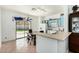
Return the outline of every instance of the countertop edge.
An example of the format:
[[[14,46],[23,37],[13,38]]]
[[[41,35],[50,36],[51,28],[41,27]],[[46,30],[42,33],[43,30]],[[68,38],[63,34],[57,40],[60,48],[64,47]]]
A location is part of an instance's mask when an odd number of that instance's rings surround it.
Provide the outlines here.
[[[53,34],[41,33],[38,32],[34,33],[34,34],[45,37],[52,39],[60,40],[64,40],[72,33],[70,32],[62,32],[58,34]],[[57,36],[59,37],[56,37]]]

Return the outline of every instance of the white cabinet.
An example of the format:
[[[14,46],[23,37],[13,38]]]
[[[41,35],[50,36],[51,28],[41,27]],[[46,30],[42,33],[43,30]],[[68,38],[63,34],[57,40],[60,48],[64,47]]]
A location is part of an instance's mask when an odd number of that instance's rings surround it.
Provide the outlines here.
[[[58,47],[57,45],[58,49],[57,51],[58,53],[62,53],[66,52],[64,53],[68,52],[68,39],[67,38],[64,40],[58,40],[57,43]]]
[[[65,40],[61,40],[51,39],[46,37],[40,36],[36,36],[36,51],[40,53],[62,53],[67,52],[68,45],[67,47],[67,41],[65,41],[66,39]]]

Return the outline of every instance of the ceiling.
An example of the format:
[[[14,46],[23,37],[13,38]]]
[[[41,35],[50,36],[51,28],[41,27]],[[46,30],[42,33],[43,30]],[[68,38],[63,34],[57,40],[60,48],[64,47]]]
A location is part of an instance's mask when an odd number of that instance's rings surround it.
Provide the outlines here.
[[[1,7],[13,10],[24,13],[36,16],[44,16],[52,14],[56,14],[64,11],[64,6],[62,5],[2,5]]]

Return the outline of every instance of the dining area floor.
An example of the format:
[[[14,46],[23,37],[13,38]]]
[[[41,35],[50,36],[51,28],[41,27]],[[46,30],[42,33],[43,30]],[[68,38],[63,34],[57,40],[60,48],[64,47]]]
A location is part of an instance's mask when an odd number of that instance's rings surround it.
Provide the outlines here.
[[[21,38],[23,39],[19,39],[11,41],[5,42],[1,44],[0,53],[36,53],[36,45],[35,47],[32,43],[31,45],[29,44],[28,43],[26,38]]]

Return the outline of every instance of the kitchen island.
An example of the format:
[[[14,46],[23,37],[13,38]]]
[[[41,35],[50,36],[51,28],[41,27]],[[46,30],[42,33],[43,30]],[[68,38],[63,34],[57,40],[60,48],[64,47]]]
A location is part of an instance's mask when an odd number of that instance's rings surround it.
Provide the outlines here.
[[[42,33],[37,32],[33,34],[36,34],[36,51],[39,53],[67,53],[68,51],[68,36],[72,33],[70,32],[60,32],[55,34],[51,34],[43,33]]]

